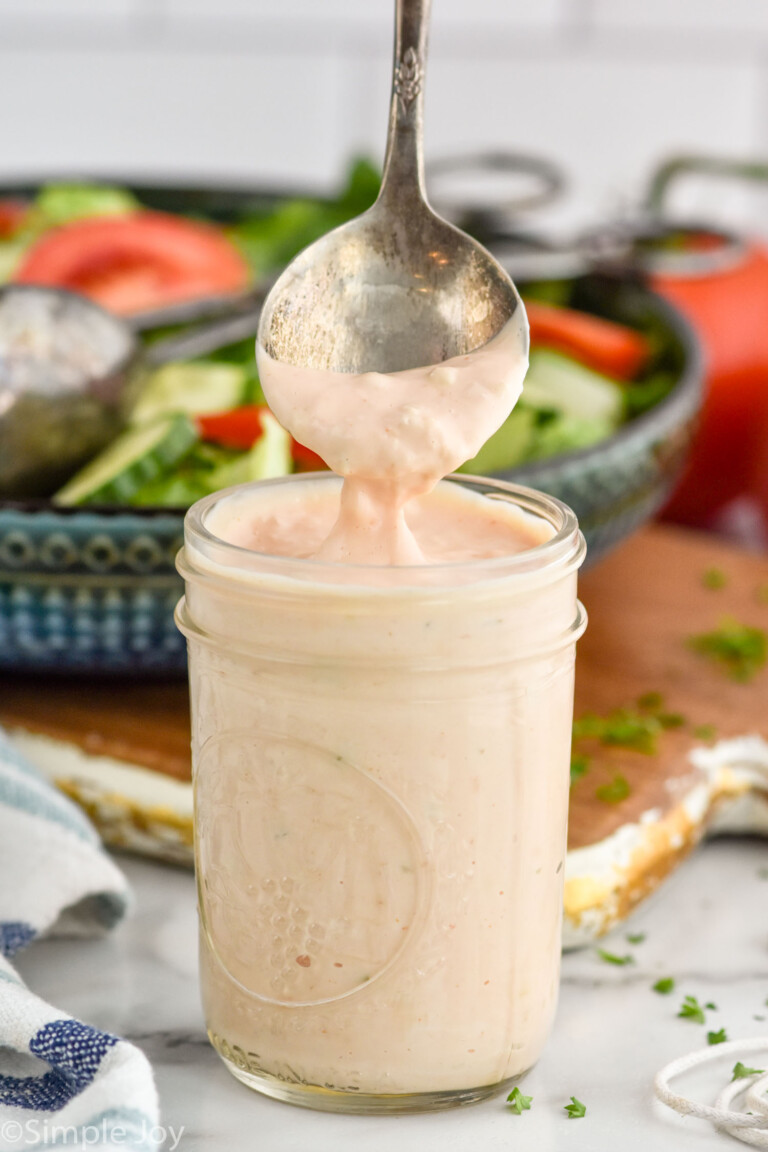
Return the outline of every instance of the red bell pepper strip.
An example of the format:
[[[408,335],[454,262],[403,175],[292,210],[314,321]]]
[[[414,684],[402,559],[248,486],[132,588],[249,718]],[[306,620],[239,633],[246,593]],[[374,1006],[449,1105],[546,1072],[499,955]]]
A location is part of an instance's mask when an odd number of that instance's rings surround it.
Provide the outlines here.
[[[292,457],[298,471],[306,472],[310,471],[327,470],[327,466],[320,456],[294,439],[292,439],[291,447]]]
[[[248,405],[227,411],[196,416],[195,420],[201,439],[221,446],[245,451],[251,448],[261,436],[263,431],[262,414],[269,409],[263,405]]]
[[[533,347],[546,347],[570,356],[592,369],[614,379],[624,381],[634,378],[647,362],[650,351],[646,338],[638,332],[611,321],[574,310],[528,301],[525,305],[530,327],[531,343]]]
[[[262,415],[270,409],[264,405],[247,405],[224,412],[195,416],[195,422],[202,440],[225,447],[244,451],[249,449],[258,441],[263,431]],[[314,471],[328,468],[321,457],[292,438],[291,443],[292,458],[298,471]]]

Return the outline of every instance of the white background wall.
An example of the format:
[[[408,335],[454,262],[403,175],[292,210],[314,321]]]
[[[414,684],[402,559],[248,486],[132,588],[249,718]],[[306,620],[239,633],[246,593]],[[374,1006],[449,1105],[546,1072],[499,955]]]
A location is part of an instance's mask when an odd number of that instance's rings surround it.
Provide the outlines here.
[[[392,0],[0,0],[0,180],[17,174],[63,172],[202,175],[332,186],[350,152],[363,151],[381,159],[390,73]],[[483,146],[528,150],[558,158],[572,177],[567,219],[595,218],[633,200],[657,159],[680,150],[768,155],[768,0],[434,0],[427,102],[427,153],[432,156]],[[749,208],[759,224],[764,214],[760,197]],[[725,202],[719,188],[708,194],[716,210]],[[728,212],[743,211],[740,198],[727,198]]]

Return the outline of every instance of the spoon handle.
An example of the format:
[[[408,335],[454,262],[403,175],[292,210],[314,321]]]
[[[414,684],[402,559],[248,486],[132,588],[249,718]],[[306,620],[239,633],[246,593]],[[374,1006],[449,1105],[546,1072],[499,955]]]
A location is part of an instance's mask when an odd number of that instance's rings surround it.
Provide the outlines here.
[[[379,201],[426,200],[424,177],[423,144],[423,97],[429,18],[432,0],[396,0],[394,64],[387,144]]]

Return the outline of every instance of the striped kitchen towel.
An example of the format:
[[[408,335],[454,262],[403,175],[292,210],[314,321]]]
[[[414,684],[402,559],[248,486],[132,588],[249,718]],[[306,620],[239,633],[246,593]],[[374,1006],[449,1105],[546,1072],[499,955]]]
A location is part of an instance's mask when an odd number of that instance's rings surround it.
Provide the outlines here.
[[[109,930],[123,917],[130,902],[126,880],[101,847],[97,834],[81,811],[43,779],[21,757],[5,734],[0,730],[0,1146],[4,1152],[38,1146],[120,1148],[125,1152],[154,1152],[158,1127],[158,1104],[151,1069],[145,1056],[135,1046],[73,1018],[44,1002],[26,987],[10,963],[10,957],[40,936],[55,934],[99,935]]]

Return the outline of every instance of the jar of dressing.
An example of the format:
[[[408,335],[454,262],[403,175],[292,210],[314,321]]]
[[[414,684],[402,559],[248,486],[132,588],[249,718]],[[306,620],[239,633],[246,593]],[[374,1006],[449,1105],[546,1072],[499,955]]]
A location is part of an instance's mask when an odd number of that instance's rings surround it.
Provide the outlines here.
[[[330,473],[279,479],[216,493],[189,510],[179,567],[187,586],[176,617],[189,645],[202,994],[210,1040],[231,1072],[246,1085],[279,1099],[320,1109],[364,1113],[428,1110],[475,1101],[505,1088],[537,1060],[551,1026],[557,998],[568,798],[575,644],[587,622],[575,590],[585,547],[573,513],[554,498],[506,483],[455,476],[441,482],[413,513],[426,534],[458,519],[479,539],[476,558],[408,566],[347,565],[305,558],[333,523],[341,482]]]

